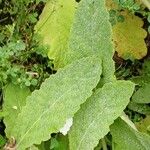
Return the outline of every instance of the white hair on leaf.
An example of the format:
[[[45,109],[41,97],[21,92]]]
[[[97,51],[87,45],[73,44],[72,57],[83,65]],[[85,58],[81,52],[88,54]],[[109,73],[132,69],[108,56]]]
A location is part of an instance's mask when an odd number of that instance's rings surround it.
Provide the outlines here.
[[[60,129],[60,132],[64,135],[66,135],[70,129],[73,123],[73,118],[69,118],[68,120],[67,118],[65,125],[64,124],[63,128]]]

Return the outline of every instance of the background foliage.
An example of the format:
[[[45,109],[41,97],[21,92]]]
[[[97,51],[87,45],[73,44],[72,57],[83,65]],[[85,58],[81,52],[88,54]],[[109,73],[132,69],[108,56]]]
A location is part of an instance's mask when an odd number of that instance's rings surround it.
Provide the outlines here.
[[[1,90],[0,103],[0,148],[7,150],[11,149],[18,150],[32,149],[33,150],[82,150],[87,149],[102,150],[119,150],[144,149],[149,150],[150,144],[150,96],[149,92],[150,84],[150,52],[150,11],[149,13],[150,3],[146,0],[52,0],[0,0],[0,86]]]

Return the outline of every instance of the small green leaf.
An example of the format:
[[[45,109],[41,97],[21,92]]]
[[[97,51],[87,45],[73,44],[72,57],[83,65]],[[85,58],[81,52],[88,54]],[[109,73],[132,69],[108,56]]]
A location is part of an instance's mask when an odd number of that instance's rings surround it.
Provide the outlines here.
[[[147,84],[150,84],[150,60],[148,59],[146,60],[145,60],[142,66],[142,68],[140,72],[140,75],[138,76],[132,77],[131,80],[137,84],[143,87]]]
[[[150,59],[146,60],[145,60],[143,65],[142,68],[142,75],[149,75],[150,77]]]
[[[50,150],[51,140],[47,140],[47,141],[40,142],[42,143],[40,145],[36,145],[39,149],[40,150]]]
[[[51,134],[59,131],[64,125],[67,119],[71,118],[79,109],[81,104],[85,102],[87,98],[92,95],[92,91],[100,80],[101,70],[101,64],[98,58],[94,57],[88,57],[76,61],[62,69],[59,70],[56,74],[52,75],[42,84],[40,89],[33,92],[27,99],[27,104],[23,108],[17,119],[13,130],[11,135],[17,140],[17,149],[22,150],[34,144],[39,144],[43,141],[49,140]]]
[[[150,108],[149,105],[145,104],[143,104],[135,103],[131,101],[128,106],[129,109],[139,113],[142,114],[146,114],[144,115],[148,114],[149,116],[150,112]]]
[[[30,90],[27,88],[20,88],[20,86],[12,84],[10,84],[6,86],[3,91],[4,95],[4,101],[3,108],[3,112],[6,112],[7,114],[8,115],[4,116],[4,122],[6,127],[5,132],[8,138],[10,138],[10,134],[12,130],[13,126],[12,126],[15,122],[19,113],[20,113],[22,108],[26,103],[26,97],[30,95]]]
[[[113,139],[114,144],[115,142],[115,146],[114,150],[149,150],[150,148],[150,136],[147,135],[143,133],[141,133],[135,130],[130,126],[124,122],[120,117],[119,119],[117,119],[111,127],[110,130],[111,128],[111,132]]]
[[[129,100],[132,94],[134,89],[134,85],[132,82],[120,81],[110,83],[106,83],[103,87],[99,89],[82,105],[80,110],[76,113],[74,118],[73,125],[69,133],[69,138],[70,150],[93,150],[96,146],[101,138],[103,138],[109,131],[109,127],[117,117],[119,117],[126,106],[129,102]]]
[[[139,122],[136,123],[136,126],[139,131],[142,132],[146,133],[150,135],[150,129],[149,131],[150,123],[150,116],[146,116],[146,118],[145,118]]]
[[[132,101],[136,103],[150,103],[150,83],[148,84],[146,84],[140,88],[136,91],[132,98]]]
[[[59,134],[54,138],[51,138],[51,149],[56,150],[68,150],[69,148],[68,149],[69,145],[68,136],[64,136]]]
[[[3,137],[4,136],[0,135],[0,148],[1,148],[5,145],[6,141]]]

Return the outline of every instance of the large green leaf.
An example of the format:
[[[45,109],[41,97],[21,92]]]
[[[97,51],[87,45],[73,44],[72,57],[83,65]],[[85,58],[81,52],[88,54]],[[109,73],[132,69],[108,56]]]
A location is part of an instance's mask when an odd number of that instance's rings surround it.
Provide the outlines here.
[[[19,115],[16,121],[12,135],[16,138],[17,142],[17,149],[22,150],[34,144],[40,144],[42,140],[43,142],[50,138],[50,134],[54,132],[58,132],[64,125],[67,119],[71,118],[79,109],[81,104],[85,102],[87,98],[91,96],[92,90],[96,86],[100,79],[101,69],[101,65],[99,61],[96,57],[87,57],[89,58],[84,58],[76,61],[62,69],[59,70],[56,74],[51,76],[42,84],[40,89],[33,92],[30,97],[27,98],[27,103],[25,107],[23,107],[22,111]]]
[[[80,58],[87,56],[95,55],[99,56],[102,60],[103,72],[103,76],[104,80],[108,81],[112,81],[114,77],[114,63],[112,59],[114,51],[113,52],[113,47],[111,33],[112,35],[111,26],[109,22],[109,15],[105,7],[105,0],[81,0],[81,1],[78,6],[78,8],[75,15],[75,18],[73,26],[71,30],[71,36],[69,40],[68,51],[64,60],[67,63],[69,63]]]
[[[21,111],[22,107],[26,104],[26,97],[30,95],[30,90],[27,88],[20,88],[20,86],[12,84],[9,84],[9,85],[5,87],[3,91],[4,95],[4,98],[3,111],[8,114],[4,117],[4,122],[6,127],[5,132],[8,138],[9,136],[10,138],[10,134],[13,127],[14,122],[15,122],[18,115]]]
[[[45,44],[49,46],[49,57],[50,59],[54,59],[54,62],[55,68],[59,68],[63,66],[63,60],[64,54],[67,48],[67,44],[69,36],[71,26],[73,21],[76,4],[75,0],[49,0],[46,4],[46,5],[35,28],[36,32],[40,34],[43,39],[43,44]]]
[[[109,131],[109,127],[117,117],[119,117],[126,106],[127,105],[132,94],[134,89],[134,84],[130,82],[122,81],[115,81],[117,82],[110,83],[106,83],[103,87],[99,89],[82,105],[80,110],[76,113],[74,119],[73,123],[74,122],[69,134],[69,138],[70,150],[93,150],[94,147],[98,144],[99,140],[100,139],[104,137]]]
[[[115,146],[114,150],[149,150],[150,148],[150,136],[147,135],[143,133],[141,133],[135,130],[127,124],[121,119],[120,118],[115,121],[115,122],[111,127],[111,133],[113,138],[114,144],[115,142],[114,148]]]

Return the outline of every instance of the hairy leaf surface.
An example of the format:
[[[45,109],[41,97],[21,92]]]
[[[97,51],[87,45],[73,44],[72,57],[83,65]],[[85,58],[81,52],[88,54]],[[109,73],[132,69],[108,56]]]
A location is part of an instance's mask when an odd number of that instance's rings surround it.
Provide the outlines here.
[[[68,51],[65,59],[66,63],[69,63],[73,61],[81,58],[87,56],[95,55],[99,56],[102,60],[103,72],[103,77],[105,81],[111,81],[114,77],[114,63],[112,59],[114,51],[113,52],[113,47],[111,33],[112,35],[111,26],[109,20],[109,15],[105,7],[105,0],[82,0],[79,4],[76,12],[75,17],[74,23],[72,28],[70,37],[69,42]]]
[[[70,29],[73,21],[76,4],[75,0],[49,0],[46,4],[46,5],[35,28],[36,32],[40,34],[43,39],[43,44],[45,44],[49,46],[49,54],[48,54],[50,59],[54,59],[54,64],[56,69],[61,67],[65,64],[63,64],[64,53],[66,52],[68,39],[70,34]]]
[[[149,150],[150,148],[150,136],[147,135],[143,133],[141,133],[135,130],[127,124],[121,119],[120,118],[115,121],[115,122],[111,127],[111,132],[115,146],[114,150]]]
[[[62,69],[59,70],[56,74],[51,76],[42,84],[40,89],[33,92],[27,99],[27,103],[25,107],[23,107],[22,111],[19,115],[16,121],[12,135],[16,138],[17,142],[17,149],[22,150],[34,144],[39,144],[43,141],[49,140],[51,133],[58,132],[64,125],[67,119],[71,118],[79,109],[81,104],[85,102],[87,98],[91,96],[92,90],[96,86],[99,81],[101,72],[101,65],[99,61],[96,57],[88,57],[76,61]]]
[[[10,85],[6,86],[3,92],[4,92],[4,98],[3,111],[8,114],[4,117],[4,122],[6,127],[5,132],[8,138],[10,138],[10,134],[13,128],[13,125],[16,120],[16,119],[18,115],[21,111],[22,107],[26,104],[26,97],[30,95],[30,90],[27,88],[20,88],[20,86],[12,84],[8,84]]]
[[[122,112],[125,108],[129,101],[134,89],[134,84],[130,82],[122,81],[117,81],[113,83],[106,83],[103,87],[99,89],[82,105],[80,110],[75,114],[74,121],[73,125],[69,134],[69,136],[70,150],[93,150],[94,148],[98,143],[99,139],[103,138],[109,131],[109,127],[117,117],[121,115]]]

